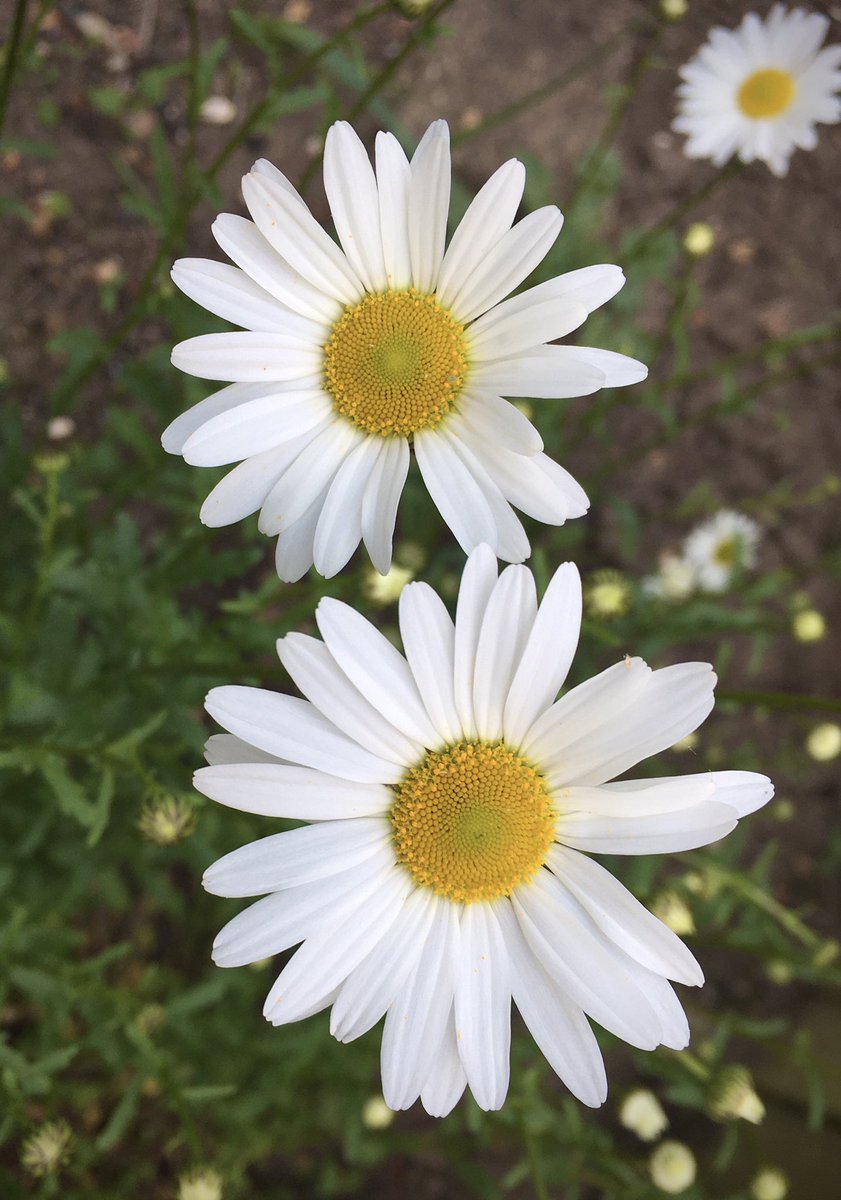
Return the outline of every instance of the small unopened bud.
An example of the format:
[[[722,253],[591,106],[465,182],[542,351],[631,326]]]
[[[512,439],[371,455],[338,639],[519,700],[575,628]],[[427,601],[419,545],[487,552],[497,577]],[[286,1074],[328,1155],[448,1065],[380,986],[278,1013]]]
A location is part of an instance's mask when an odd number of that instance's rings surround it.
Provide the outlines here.
[[[676,1141],[668,1140],[663,1142],[655,1149],[649,1161],[649,1170],[652,1181],[660,1190],[672,1195],[680,1194],[691,1186],[695,1182],[697,1168],[695,1158],[691,1150],[684,1144]]]
[[[587,581],[584,588],[584,600],[586,609],[589,615],[599,620],[610,621],[625,615],[630,607],[631,589],[630,583],[620,572],[613,570],[601,570],[593,573]]]
[[[637,1089],[628,1094],[622,1102],[619,1113],[619,1119],[622,1126],[632,1132],[643,1141],[648,1142],[656,1140],[668,1127],[668,1118],[655,1094],[646,1089]]]
[[[49,440],[54,441],[62,441],[72,436],[76,428],[76,423],[72,417],[65,415],[59,415],[51,418],[47,423],[46,433]]]
[[[795,614],[792,623],[792,630],[796,639],[806,643],[819,641],[824,638],[826,631],[826,621],[821,613],[813,609],[806,609]]]
[[[726,1066],[714,1076],[711,1082],[708,1103],[709,1112],[716,1120],[727,1121],[741,1119],[754,1124],[761,1123],[765,1115],[765,1108],[754,1087],[750,1073],[744,1066]]]
[[[664,19],[671,21],[675,21],[683,18],[688,13],[688,0],[660,0],[660,11]]]
[[[214,1170],[210,1168],[201,1168],[188,1174],[182,1175],[179,1179],[179,1185],[178,1200],[222,1200],[223,1194],[223,1182],[221,1176]]]
[[[65,1120],[60,1120],[44,1124],[29,1137],[24,1144],[21,1154],[21,1164],[32,1175],[39,1178],[58,1174],[70,1157],[73,1136],[71,1128]]]
[[[138,827],[142,835],[149,841],[160,846],[168,846],[185,839],[194,831],[196,820],[195,810],[191,802],[184,797],[168,796],[148,802],[144,807],[138,821]]]
[[[366,1128],[377,1131],[387,1129],[395,1119],[395,1113],[386,1103],[381,1094],[369,1098],[362,1107],[362,1122]]]
[[[784,1200],[788,1193],[788,1180],[786,1176],[780,1169],[773,1167],[766,1167],[759,1171],[750,1184],[750,1195],[753,1200]]]
[[[841,751],[841,726],[828,722],[814,727],[807,737],[806,746],[809,755],[818,762],[828,762],[837,757]]]
[[[715,232],[709,224],[701,222],[690,224],[683,237],[683,245],[686,252],[693,257],[704,257],[713,249],[715,242]]]

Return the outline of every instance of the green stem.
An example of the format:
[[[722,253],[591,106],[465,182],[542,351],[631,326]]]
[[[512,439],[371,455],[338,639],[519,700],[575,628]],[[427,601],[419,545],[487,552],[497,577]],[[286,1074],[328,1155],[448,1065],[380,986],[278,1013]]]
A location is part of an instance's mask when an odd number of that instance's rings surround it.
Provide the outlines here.
[[[714,174],[701,186],[677,204],[656,224],[643,232],[637,240],[631,244],[626,255],[626,260],[638,257],[643,250],[647,248],[651,241],[667,230],[675,228],[684,218],[718,190],[724,184],[741,172],[744,166],[739,159],[732,159]]]
[[[521,1122],[521,1127],[527,1162],[536,1200],[549,1200],[549,1195],[544,1178],[538,1153],[537,1140],[529,1125],[527,1116],[523,1115]]]
[[[189,62],[190,66],[187,116],[188,130],[188,141],[185,154],[182,186],[184,191],[183,204],[187,204],[194,189],[193,173],[195,169],[197,133],[201,100],[200,94],[201,48],[199,18],[195,0],[182,0],[189,39]]]
[[[807,694],[770,691],[732,690],[718,690],[717,700],[726,700],[755,707],[783,711],[795,711],[812,710],[841,713],[841,698],[815,696]]]
[[[367,109],[373,99],[377,96],[419,45],[440,15],[452,4],[454,0],[440,0],[414,27],[398,53],[384,66],[358,98],[347,113],[346,119],[352,121]],[[305,194],[323,158],[323,153],[312,158],[302,175],[298,186],[301,193]]]
[[[751,880],[740,873],[729,869],[716,862],[704,859],[704,870],[712,876],[716,877],[732,890],[771,917],[796,939],[810,949],[818,947],[822,940],[797,916]]]
[[[520,114],[539,104],[567,87],[608,56],[624,39],[633,26],[633,21],[606,41],[595,47],[569,68],[551,80],[507,106],[491,114],[471,129],[462,131],[453,136],[452,143],[454,148],[503,125]]]
[[[15,72],[18,65],[18,55],[25,25],[28,0],[17,0],[9,37],[3,58],[3,68],[0,77],[0,134],[4,126],[7,108],[11,92]]]
[[[659,19],[643,32],[643,38],[632,59],[627,78],[617,101],[613,104],[602,132],[579,174],[565,205],[568,218],[577,206],[583,194],[588,190],[600,171],[626,116],[641,81],[651,63],[652,57],[664,29],[663,19]]]

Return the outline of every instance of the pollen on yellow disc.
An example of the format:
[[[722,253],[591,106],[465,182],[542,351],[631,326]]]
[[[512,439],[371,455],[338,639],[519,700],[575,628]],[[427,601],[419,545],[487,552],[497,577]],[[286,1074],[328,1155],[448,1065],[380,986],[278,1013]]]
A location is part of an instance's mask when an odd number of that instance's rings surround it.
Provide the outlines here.
[[[795,89],[794,79],[789,72],[776,68],[769,68],[754,72],[740,86],[738,94],[738,104],[742,112],[747,116],[754,119],[769,119],[777,116],[786,110],[794,99]]]
[[[460,742],[443,751],[431,752],[402,778],[390,813],[397,859],[411,874],[416,882],[451,900],[469,903],[504,896],[533,876],[543,864],[554,839],[556,819],[543,779],[534,767],[502,743]]]
[[[368,434],[407,436],[438,424],[452,408],[465,380],[467,369],[464,328],[433,296],[411,289],[366,295],[362,301],[348,306],[333,328],[324,350],[324,385],[332,397],[337,412]]]

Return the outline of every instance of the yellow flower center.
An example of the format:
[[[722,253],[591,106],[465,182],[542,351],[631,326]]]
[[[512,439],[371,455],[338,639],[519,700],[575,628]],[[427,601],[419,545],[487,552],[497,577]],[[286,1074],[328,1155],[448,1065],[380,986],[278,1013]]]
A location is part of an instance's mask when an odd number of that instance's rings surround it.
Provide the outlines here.
[[[795,84],[793,78],[789,72],[776,68],[769,68],[754,72],[742,83],[738,93],[738,104],[742,112],[747,116],[754,119],[766,119],[776,117],[787,109],[792,102],[795,92]]]
[[[544,781],[536,769],[504,745],[462,741],[442,751],[428,753],[420,764],[407,772],[395,790],[397,794],[390,813],[397,859],[411,874],[417,883],[452,901],[469,903],[504,896],[533,876],[543,864],[554,839],[556,819]]]
[[[716,563],[725,567],[733,567],[736,563],[739,557],[738,553],[739,547],[738,539],[734,536],[723,540],[716,546],[713,554],[713,558]]]
[[[438,424],[450,411],[462,388],[468,367],[463,326],[433,296],[411,289],[366,295],[362,301],[348,306],[336,323],[324,350],[324,384],[334,401],[336,411],[365,432],[385,436],[407,436]]]

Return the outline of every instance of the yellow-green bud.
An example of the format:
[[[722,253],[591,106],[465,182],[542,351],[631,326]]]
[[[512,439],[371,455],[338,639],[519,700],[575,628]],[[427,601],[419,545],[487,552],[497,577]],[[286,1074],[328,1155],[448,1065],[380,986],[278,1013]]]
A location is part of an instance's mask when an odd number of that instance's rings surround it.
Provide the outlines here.
[[[709,1091],[708,1106],[710,1114],[718,1120],[727,1121],[741,1119],[754,1124],[761,1123],[765,1115],[765,1108],[754,1087],[750,1072],[742,1066],[733,1065],[724,1067],[713,1077]]]
[[[677,1195],[691,1187],[695,1180],[697,1170],[695,1157],[689,1147],[677,1141],[668,1140],[663,1142],[655,1149],[649,1161],[649,1170],[652,1181],[660,1190],[671,1195]]]
[[[655,1094],[646,1089],[637,1089],[628,1094],[622,1102],[619,1113],[619,1119],[622,1126],[635,1134],[641,1140],[647,1142],[654,1141],[667,1129],[669,1124],[667,1116]]]
[[[784,1200],[788,1193],[788,1180],[786,1176],[780,1169],[773,1167],[766,1167],[759,1171],[750,1184],[750,1194],[753,1200]]]
[[[191,835],[195,828],[196,818],[195,810],[191,802],[185,797],[166,796],[147,802],[144,806],[138,821],[138,827],[142,835],[149,841],[159,846],[168,846],[185,839]]]
[[[376,569],[372,568],[366,572],[363,582],[363,586],[365,593],[374,604],[385,606],[396,602],[405,586],[413,580],[413,572],[406,568],[394,564],[385,575],[380,574]]]
[[[60,1120],[44,1124],[25,1141],[21,1154],[21,1164],[32,1175],[39,1178],[58,1174],[70,1157],[73,1136],[71,1128],[65,1120]]]
[[[841,727],[836,724],[827,722],[813,728],[807,738],[806,746],[808,752],[813,759],[819,762],[828,762],[837,757],[841,751]]]
[[[379,1131],[388,1128],[394,1120],[395,1114],[393,1110],[389,1108],[381,1094],[369,1098],[365,1103],[362,1110],[362,1121],[364,1126],[371,1130]]]
[[[584,585],[584,600],[586,611],[594,618],[607,621],[619,618],[627,613],[630,605],[631,587],[628,581],[620,572],[613,570],[601,570],[593,573]]]
[[[202,1168],[180,1177],[179,1184],[178,1200],[223,1200],[223,1182],[221,1176],[214,1170],[210,1168]]]
[[[715,242],[715,232],[709,224],[701,222],[690,224],[684,235],[683,245],[686,252],[693,257],[704,257],[713,249]]]

